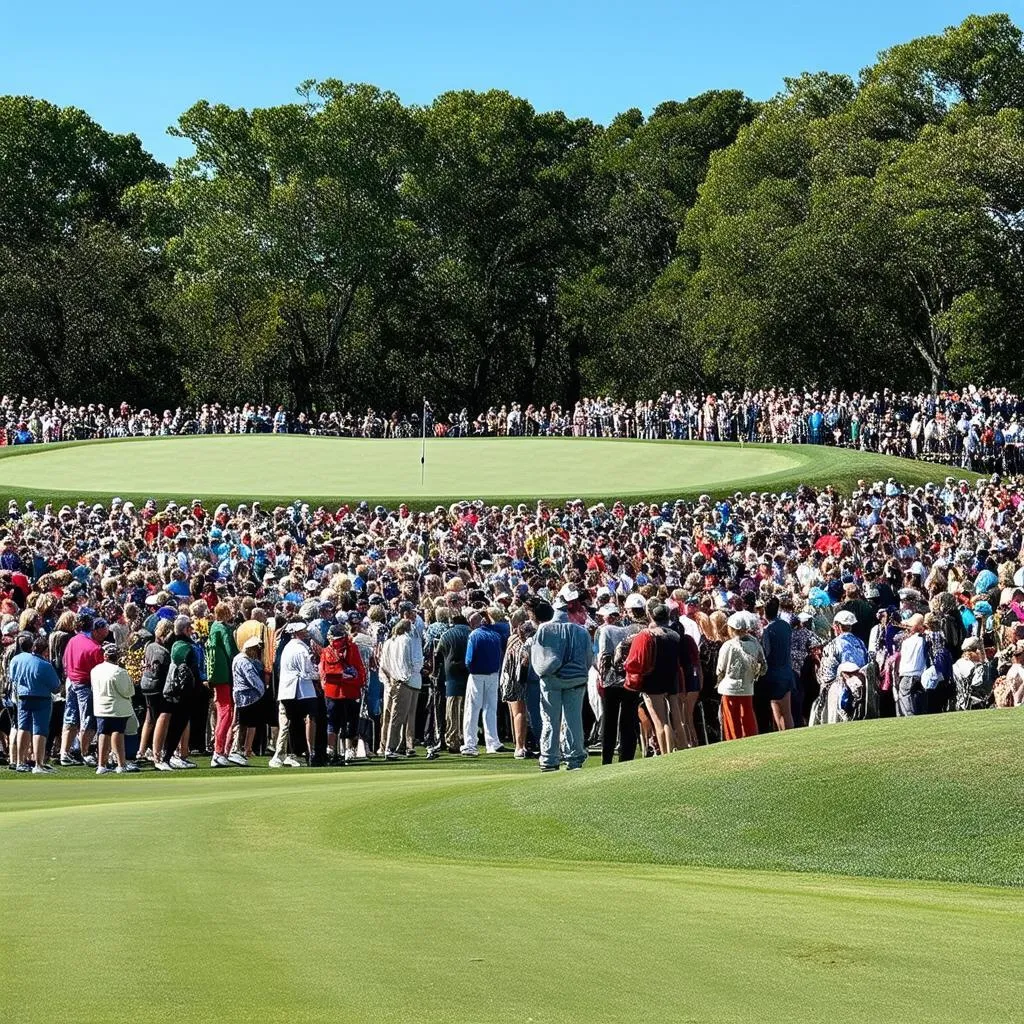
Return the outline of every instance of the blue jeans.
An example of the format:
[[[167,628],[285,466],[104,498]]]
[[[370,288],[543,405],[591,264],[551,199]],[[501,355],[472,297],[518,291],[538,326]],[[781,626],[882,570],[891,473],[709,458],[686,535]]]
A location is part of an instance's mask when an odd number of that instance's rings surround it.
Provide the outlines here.
[[[534,738],[534,742],[539,745],[542,732],[542,723],[540,689],[540,683],[534,679],[527,682],[526,693],[526,703],[529,726]]]
[[[560,680],[542,680],[540,696],[543,725],[541,739],[540,766],[548,768],[558,768],[561,761],[561,736],[563,721],[565,726],[566,759],[570,768],[581,767],[587,756],[583,732],[582,709],[587,690],[585,679],[564,688]]]

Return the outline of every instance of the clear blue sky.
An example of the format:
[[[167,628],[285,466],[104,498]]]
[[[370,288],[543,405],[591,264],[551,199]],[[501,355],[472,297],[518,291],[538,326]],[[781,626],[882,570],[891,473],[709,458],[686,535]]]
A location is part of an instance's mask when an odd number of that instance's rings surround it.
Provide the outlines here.
[[[184,151],[182,142],[166,136],[166,128],[197,98],[249,107],[292,101],[296,84],[309,77],[367,81],[396,92],[406,103],[424,104],[445,90],[502,88],[529,99],[539,110],[558,109],[605,123],[617,112],[636,106],[646,112],[663,99],[683,99],[710,88],[738,87],[757,99],[777,93],[784,77],[809,69],[855,73],[885,47],[956,24],[970,13],[1004,10],[1024,25],[1024,1],[1013,0],[991,7],[950,0],[793,0],[784,3],[749,0],[522,0],[516,3],[481,0],[409,0],[270,3],[265,0],[179,0],[175,3],[65,0],[7,0],[0,25],[0,93],[30,94],[59,104],[80,106],[111,131],[135,131],[154,155],[169,162]]]

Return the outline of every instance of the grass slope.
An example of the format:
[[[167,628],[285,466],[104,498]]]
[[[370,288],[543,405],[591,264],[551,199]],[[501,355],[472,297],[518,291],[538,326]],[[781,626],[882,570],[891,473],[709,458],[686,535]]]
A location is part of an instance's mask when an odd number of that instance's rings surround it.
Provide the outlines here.
[[[922,880],[942,876],[1018,886],[1024,825],[1019,716],[1008,712],[850,726],[765,738],[626,766],[548,777],[507,761],[443,762],[412,771],[391,768],[99,778],[66,771],[60,780],[5,776],[0,785],[0,890],[11,894],[8,936],[17,938],[11,955],[0,957],[0,978],[8,994],[4,1019],[15,1023],[62,1019],[100,1023],[131,1012],[153,1021],[258,1019],[264,1021],[621,1021],[641,1016],[674,1020],[989,1021],[1014,1019],[1024,993],[1018,967],[1024,896],[1019,890]]]
[[[105,500],[115,494],[139,500],[147,498],[286,501],[298,496],[317,504],[356,499],[429,506],[468,496],[499,502],[541,498],[556,500],[581,496],[589,499],[693,497],[702,492],[722,495],[749,489],[782,491],[805,483],[851,490],[858,479],[894,476],[910,486],[945,477],[948,468],[902,459],[820,447],[622,441],[598,439],[535,439],[489,438],[428,441],[426,481],[420,484],[419,440],[369,440],[260,435],[109,440],[0,450],[0,499],[48,501]]]

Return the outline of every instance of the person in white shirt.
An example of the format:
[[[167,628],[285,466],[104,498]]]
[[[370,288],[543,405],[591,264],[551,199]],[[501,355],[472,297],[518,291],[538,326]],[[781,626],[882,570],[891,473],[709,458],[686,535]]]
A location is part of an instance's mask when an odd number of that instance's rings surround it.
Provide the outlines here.
[[[317,710],[318,705],[315,681],[319,673],[313,662],[307,642],[307,624],[301,620],[289,624],[284,630],[288,638],[281,656],[278,697],[287,716],[292,743],[305,736],[307,758],[311,760],[315,747]],[[295,758],[280,758],[281,764],[295,763]]]
[[[924,634],[924,617],[920,614],[914,614],[902,626],[907,632],[900,646],[899,661],[899,678],[896,708],[898,716],[912,716],[926,713],[926,693],[922,684],[922,676],[928,664],[928,659]]]
[[[384,643],[381,650],[379,668],[386,690],[387,717],[388,723],[387,734],[384,738],[386,760],[397,760],[402,757],[407,719],[422,686],[423,649],[409,617],[398,621],[391,636]]]
[[[92,668],[90,677],[95,713],[97,720],[97,737],[98,749],[96,774],[103,775],[112,771],[106,764],[112,752],[118,774],[138,771],[136,765],[127,761],[125,753],[124,734],[129,721],[134,719],[132,701],[134,686],[128,672],[118,664],[119,651],[116,643],[108,642],[103,645],[104,662]]]

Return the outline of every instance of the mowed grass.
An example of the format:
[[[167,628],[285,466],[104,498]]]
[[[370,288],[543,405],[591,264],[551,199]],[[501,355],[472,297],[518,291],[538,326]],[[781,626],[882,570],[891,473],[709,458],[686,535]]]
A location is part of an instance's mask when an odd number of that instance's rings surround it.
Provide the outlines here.
[[[374,440],[272,435],[131,439],[13,448],[0,451],[0,498],[45,502],[104,501],[115,495],[133,499],[239,501],[256,499],[276,503],[301,498],[315,504],[364,499],[392,504],[404,501],[419,508],[475,496],[494,502],[582,497],[588,500],[692,497],[704,491],[718,496],[752,489],[778,492],[805,484],[851,490],[860,478],[875,480],[894,476],[910,486],[944,478],[948,468],[895,458],[821,447],[657,442],[561,438],[477,438],[428,440],[422,483],[419,440]]]
[[[1020,1019],[1024,825],[1020,714],[994,712],[802,731],[603,769],[591,761],[582,773],[541,776],[533,766],[500,759],[273,773],[263,770],[103,778],[68,770],[57,780],[3,774],[0,784],[0,891],[7,892],[9,949],[0,960],[7,1021],[107,1021],[133,1013],[151,1021],[620,1021],[651,1018],[678,1021],[1007,1021]]]

